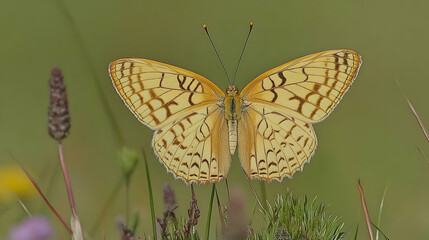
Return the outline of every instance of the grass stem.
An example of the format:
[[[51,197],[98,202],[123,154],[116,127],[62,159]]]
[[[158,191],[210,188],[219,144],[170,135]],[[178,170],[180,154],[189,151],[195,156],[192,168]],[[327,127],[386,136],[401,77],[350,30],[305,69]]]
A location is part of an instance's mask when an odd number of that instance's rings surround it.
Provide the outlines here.
[[[153,196],[151,182],[149,171],[148,167],[147,160],[144,149],[142,147],[142,151],[145,165],[146,175],[148,187],[149,195],[150,207],[151,213],[151,217],[153,232],[153,239],[157,239],[156,231],[156,227],[155,214]]]
[[[371,240],[374,240],[374,237],[371,225],[371,223],[367,207],[363,191],[362,187],[360,183],[360,180],[358,180],[358,187],[360,194],[362,207],[364,212],[365,217],[368,229],[370,237]]]
[[[213,202],[214,198],[215,190],[215,183],[213,183],[212,186],[211,196],[210,199],[208,213],[206,225],[206,229],[205,238],[207,240],[209,239],[210,232],[211,218]]]

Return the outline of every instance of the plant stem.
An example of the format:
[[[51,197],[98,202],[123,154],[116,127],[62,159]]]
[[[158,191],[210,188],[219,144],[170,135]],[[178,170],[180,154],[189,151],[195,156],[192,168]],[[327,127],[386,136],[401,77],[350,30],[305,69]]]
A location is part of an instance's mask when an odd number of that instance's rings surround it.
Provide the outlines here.
[[[76,209],[73,196],[72,189],[69,176],[68,177],[68,173],[64,159],[62,143],[59,140],[59,149],[60,161],[64,178],[66,185],[69,201],[72,213],[73,216],[77,216]]]
[[[26,169],[18,162],[21,168],[27,176],[32,183],[34,187],[35,187],[39,194],[43,199],[55,216],[59,219],[62,224],[71,235],[73,234],[73,233],[70,227],[68,226],[60,215],[53,206],[48,200],[41,190],[40,188],[34,179]]]
[[[371,240],[375,239],[374,238],[373,232],[372,230],[371,223],[367,207],[362,187],[360,183],[360,180],[358,180],[358,187],[360,194],[361,198],[361,202],[364,213],[366,220],[367,225],[370,237]]]
[[[155,213],[154,208],[153,195],[152,190],[151,183],[148,166],[146,157],[144,149],[142,147],[143,156],[145,165],[147,181],[149,194],[150,208],[151,212],[151,216],[153,232],[153,238],[157,240],[156,229]]]
[[[383,194],[380,204],[379,212],[378,216],[377,225],[376,225],[378,229],[379,227],[380,229],[381,220],[382,210],[384,205],[384,201],[386,194],[388,186],[388,184],[386,184]],[[379,238],[379,232],[381,232],[377,229],[376,234],[376,240],[380,239]]]
[[[125,188],[125,196],[126,194],[125,198],[127,199],[125,199],[126,203],[126,224],[129,225],[129,192],[130,178],[128,177],[126,177]]]
[[[205,239],[208,240],[209,238],[210,232],[211,218],[213,202],[215,190],[215,183],[213,183],[212,188],[210,200],[208,214],[206,226],[206,230]]]

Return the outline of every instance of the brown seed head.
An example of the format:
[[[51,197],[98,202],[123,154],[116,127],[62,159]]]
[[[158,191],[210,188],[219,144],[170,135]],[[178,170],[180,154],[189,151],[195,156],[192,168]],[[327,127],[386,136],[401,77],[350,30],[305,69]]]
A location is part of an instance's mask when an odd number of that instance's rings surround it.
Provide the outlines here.
[[[57,140],[60,141],[68,135],[70,127],[70,115],[69,115],[67,99],[66,88],[63,81],[63,76],[59,68],[53,68],[51,72],[51,76],[49,81],[50,89],[50,99],[48,113],[48,130],[50,135]]]

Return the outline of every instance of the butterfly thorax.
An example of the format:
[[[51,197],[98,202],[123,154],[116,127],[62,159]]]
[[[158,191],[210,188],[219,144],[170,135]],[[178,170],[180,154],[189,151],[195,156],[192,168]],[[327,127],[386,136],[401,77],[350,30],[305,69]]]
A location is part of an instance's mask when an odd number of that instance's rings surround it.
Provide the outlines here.
[[[229,140],[230,154],[234,154],[237,146],[238,138],[238,122],[242,116],[241,106],[242,106],[240,94],[238,88],[234,86],[230,86],[226,89],[226,93],[224,101],[225,111],[225,117],[227,121],[228,129]]]

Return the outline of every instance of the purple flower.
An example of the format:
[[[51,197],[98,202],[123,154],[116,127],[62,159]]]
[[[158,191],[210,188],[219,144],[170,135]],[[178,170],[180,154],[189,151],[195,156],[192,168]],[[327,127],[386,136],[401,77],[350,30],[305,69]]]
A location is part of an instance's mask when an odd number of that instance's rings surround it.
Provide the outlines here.
[[[13,227],[10,231],[7,240],[46,240],[50,238],[53,234],[51,233],[53,232],[52,227],[49,221],[45,217],[41,216],[31,217],[27,218],[19,224]]]

